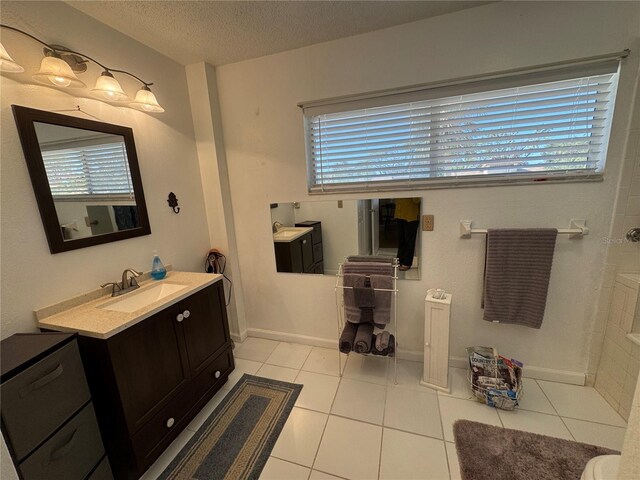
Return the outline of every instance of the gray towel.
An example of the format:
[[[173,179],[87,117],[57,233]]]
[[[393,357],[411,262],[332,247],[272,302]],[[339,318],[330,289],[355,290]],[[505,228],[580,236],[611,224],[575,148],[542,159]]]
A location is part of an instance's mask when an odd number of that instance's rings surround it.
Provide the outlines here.
[[[375,307],[375,299],[374,290],[370,287],[354,287],[353,289],[355,305],[360,308],[367,307],[371,308]]]
[[[391,264],[370,262],[355,262],[351,263],[347,263],[343,264],[343,274],[377,275],[385,275],[392,276],[393,272],[393,267]]]
[[[347,256],[347,262],[366,262],[383,263],[387,263],[392,264],[395,259],[394,257],[386,256],[379,256],[359,255]]]
[[[373,337],[373,328],[374,328],[372,324],[359,324],[357,330],[355,338],[354,349],[357,353],[367,353],[371,350],[371,346]]]
[[[540,328],[544,314],[557,233],[557,229],[506,229],[500,230],[488,229],[487,242],[484,293],[484,320],[503,323],[518,324],[534,328]]]
[[[388,356],[392,357],[395,356],[395,339],[393,335],[389,335],[386,331],[374,336],[374,341],[370,353],[374,355],[384,356]],[[384,334],[388,334],[386,336],[388,343],[385,348],[380,348],[379,341],[380,337]]]
[[[345,317],[348,322],[357,323],[361,323],[361,309],[356,304],[354,292],[356,288],[363,288],[367,280],[366,276],[359,274],[345,274],[343,280],[343,285],[346,287],[353,287],[344,289],[344,301]]]
[[[339,350],[343,353],[348,353],[352,351],[354,343],[357,330],[357,325],[349,322],[345,322],[345,325],[339,340]]]
[[[392,291],[381,291],[376,289],[385,289],[389,290],[393,289],[393,278],[389,275],[372,275],[368,278],[370,279],[371,287],[375,289],[375,307],[373,310],[373,315],[374,323],[379,324],[388,324],[390,321],[390,315],[392,295]]]
[[[376,336],[376,349],[380,351],[385,349],[388,347],[389,343],[389,339],[390,335],[388,331],[384,331],[382,332]]]

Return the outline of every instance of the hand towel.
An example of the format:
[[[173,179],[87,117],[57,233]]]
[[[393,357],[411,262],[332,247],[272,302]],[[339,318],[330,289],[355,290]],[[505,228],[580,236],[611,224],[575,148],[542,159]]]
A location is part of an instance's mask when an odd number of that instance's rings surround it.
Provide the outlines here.
[[[358,326],[355,338],[354,349],[358,353],[367,353],[371,350],[371,346],[373,335],[373,325],[369,323],[362,323],[358,325]]]
[[[393,278],[389,275],[370,275],[369,279],[372,287],[375,291],[375,307],[373,311],[373,321],[377,324],[388,324],[390,321],[392,294],[394,292],[388,291],[382,291],[378,289],[393,290]]]
[[[353,287],[344,289],[344,301],[345,317],[348,322],[355,323],[361,323],[361,309],[356,304],[354,292],[354,288],[364,288],[367,277],[360,274],[345,274],[343,280],[343,285],[346,287]]]
[[[484,296],[484,320],[503,323],[517,324],[539,329],[543,320],[557,233],[557,229],[488,229],[487,239]]]
[[[358,326],[355,324],[348,322],[346,322],[339,340],[339,350],[343,353],[348,353],[352,351]]]
[[[370,287],[354,287],[353,289],[355,305],[360,308],[366,307],[371,308],[375,307],[375,299],[374,290]]]

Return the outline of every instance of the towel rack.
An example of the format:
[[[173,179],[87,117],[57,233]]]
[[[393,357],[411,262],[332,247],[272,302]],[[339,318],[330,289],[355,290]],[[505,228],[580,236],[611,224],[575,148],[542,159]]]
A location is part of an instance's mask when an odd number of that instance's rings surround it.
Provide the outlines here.
[[[566,229],[558,229],[558,234],[568,234],[569,238],[576,239],[582,238],[584,236],[589,234],[589,229],[586,225],[586,220],[582,219],[571,219],[570,224],[570,228]],[[472,228],[472,220],[460,220],[460,238],[470,238],[472,234],[488,234],[488,229],[480,229]]]

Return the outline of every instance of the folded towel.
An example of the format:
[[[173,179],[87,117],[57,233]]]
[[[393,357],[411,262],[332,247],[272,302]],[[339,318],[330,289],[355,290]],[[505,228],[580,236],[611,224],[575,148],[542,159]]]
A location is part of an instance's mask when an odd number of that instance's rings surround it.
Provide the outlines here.
[[[344,290],[344,301],[345,317],[348,322],[355,323],[361,323],[361,309],[356,304],[354,292],[356,288],[361,288],[365,287],[365,283],[368,280],[366,276],[358,274],[345,274],[343,280],[344,287],[352,287]]]
[[[393,335],[389,335],[386,331],[373,336],[373,340],[372,347],[370,353],[374,355],[383,356],[388,356],[392,357],[395,356],[395,339]],[[385,333],[388,341],[387,347],[383,348],[380,348],[380,339]]]
[[[373,336],[373,325],[368,323],[362,323],[358,325],[358,326],[355,338],[354,349],[357,353],[368,353],[371,349],[372,340]]]
[[[339,350],[343,353],[348,353],[352,351],[358,326],[356,324],[345,322],[345,325],[339,340]]]
[[[557,229],[506,229],[500,230],[488,229],[487,242],[484,293],[484,320],[503,323],[518,324],[534,328],[540,328],[544,315],[557,232]],[[378,307],[376,302],[376,312]]]
[[[370,287],[354,287],[353,290],[355,305],[360,308],[367,307],[371,308],[375,307],[375,301],[374,290]]]
[[[380,351],[381,351],[387,348],[389,344],[389,341],[390,335],[388,331],[384,331],[377,335],[376,340],[376,349]]]
[[[377,256],[359,255],[347,256],[347,262],[367,262],[382,263],[386,263],[393,264],[395,258],[388,256]]]
[[[347,263],[343,264],[343,274],[377,275],[385,275],[392,276],[393,272],[393,267],[391,264],[370,262],[355,262],[351,263]]]
[[[373,321],[377,324],[387,324],[390,322],[390,318],[392,295],[392,291],[381,291],[377,289],[393,290],[393,278],[389,275],[371,275],[369,278],[372,288],[376,289],[375,292],[375,307],[373,311]]]

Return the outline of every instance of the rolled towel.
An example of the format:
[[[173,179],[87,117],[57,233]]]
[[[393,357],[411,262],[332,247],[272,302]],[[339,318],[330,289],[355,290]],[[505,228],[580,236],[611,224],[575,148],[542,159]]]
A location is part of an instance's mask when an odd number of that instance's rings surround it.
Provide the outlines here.
[[[358,327],[357,325],[349,322],[346,322],[343,330],[339,340],[339,348],[342,353],[350,353],[353,349],[356,334]]]
[[[396,345],[395,342],[395,337],[392,335],[390,335],[389,342],[387,349],[386,348],[388,356],[393,357],[395,356]]]
[[[358,353],[369,353],[371,349],[371,345],[373,336],[373,324],[359,324],[357,330],[355,337],[354,350]]]
[[[378,348],[378,346],[380,334],[374,334],[372,338],[372,345],[370,353],[374,355],[376,355],[381,356],[386,355],[385,351]]]
[[[395,356],[395,340],[394,336],[389,334],[389,333],[385,331],[373,336],[373,342],[372,347],[370,353],[374,355],[383,356],[388,356],[392,357]],[[384,348],[381,348],[381,342],[383,335],[386,339],[388,345]]]
[[[389,347],[390,334],[388,331],[384,331],[377,335],[376,340],[376,349],[380,351],[384,350]]]
[[[374,290],[370,287],[354,287],[353,290],[355,305],[360,308],[371,308],[375,307],[375,299]]]

